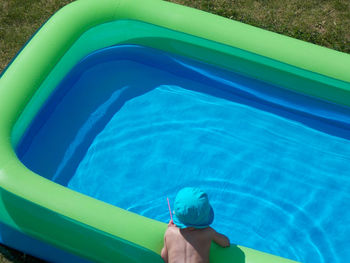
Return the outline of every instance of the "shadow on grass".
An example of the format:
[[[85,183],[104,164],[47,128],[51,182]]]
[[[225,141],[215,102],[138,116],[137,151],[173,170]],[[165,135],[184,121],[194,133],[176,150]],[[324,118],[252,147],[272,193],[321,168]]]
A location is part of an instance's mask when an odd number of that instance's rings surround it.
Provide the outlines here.
[[[41,263],[46,261],[41,260],[31,256],[19,251],[0,244],[0,262],[5,263],[9,262],[20,263]]]

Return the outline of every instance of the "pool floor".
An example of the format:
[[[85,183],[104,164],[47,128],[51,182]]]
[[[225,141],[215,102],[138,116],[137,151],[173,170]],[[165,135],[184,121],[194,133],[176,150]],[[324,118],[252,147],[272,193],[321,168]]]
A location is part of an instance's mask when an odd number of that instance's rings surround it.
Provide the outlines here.
[[[200,187],[207,192],[215,212],[213,228],[229,236],[231,242],[302,262],[343,262],[350,257],[350,213],[346,208],[350,202],[350,141],[348,137],[350,113],[348,109],[280,89],[267,84],[203,64],[142,47],[125,46],[107,49],[90,56],[67,76],[34,121],[18,147],[17,154],[28,167],[39,174],[79,192],[128,210],[164,222],[170,221],[166,197],[173,201],[178,190],[186,186]]]

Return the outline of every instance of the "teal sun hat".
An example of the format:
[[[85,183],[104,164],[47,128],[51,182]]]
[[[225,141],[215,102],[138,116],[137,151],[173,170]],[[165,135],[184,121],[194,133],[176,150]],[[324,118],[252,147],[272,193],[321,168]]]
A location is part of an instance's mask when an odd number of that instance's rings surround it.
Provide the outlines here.
[[[209,202],[207,194],[198,188],[187,187],[180,190],[177,195],[175,199],[174,206],[174,217],[173,221],[175,225],[181,229],[189,227],[199,228],[199,229],[208,227],[212,223],[214,219],[214,212],[212,207]]]

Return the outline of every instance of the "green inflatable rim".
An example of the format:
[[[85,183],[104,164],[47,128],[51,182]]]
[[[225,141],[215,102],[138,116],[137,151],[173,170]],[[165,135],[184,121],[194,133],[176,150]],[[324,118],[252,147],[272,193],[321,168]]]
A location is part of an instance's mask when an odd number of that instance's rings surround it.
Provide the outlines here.
[[[63,8],[42,27],[8,68],[0,80],[0,189],[1,193],[0,212],[0,221],[15,229],[92,260],[109,262],[119,260],[134,262],[141,259],[145,262],[161,262],[159,255],[163,242],[162,238],[166,225],[162,223],[137,215],[88,197],[52,182],[28,170],[18,159],[14,151],[15,146],[38,109],[66,71],[90,51],[110,44],[127,43],[142,44],[189,56],[199,59],[231,69],[238,63],[247,66],[247,70],[242,69],[243,74],[249,74],[248,68],[254,67],[262,73],[261,79],[275,83],[271,76],[276,73],[284,75],[275,84],[282,84],[281,79],[287,79],[293,82],[285,87],[333,101],[342,104],[349,105],[350,75],[350,59],[349,55],[263,30],[200,11],[166,2],[153,0],[146,1],[138,0],[131,1],[123,0],[79,0]],[[212,245],[211,262],[225,262],[229,259],[235,260],[242,259],[242,252],[247,262],[293,262],[288,260],[240,246],[222,249]],[[122,22],[137,28],[134,33],[124,29],[124,35],[116,40],[107,36],[101,47],[96,41],[81,52],[74,51],[83,48],[84,38],[89,38],[97,32],[106,32],[105,27],[113,28]],[[168,43],[177,44],[179,48],[172,48]],[[187,53],[184,48],[196,47]],[[75,233],[68,238],[63,235],[67,233]],[[236,62],[229,65],[232,58]],[[219,61],[217,54],[225,63]],[[67,56],[71,52],[73,57]]]

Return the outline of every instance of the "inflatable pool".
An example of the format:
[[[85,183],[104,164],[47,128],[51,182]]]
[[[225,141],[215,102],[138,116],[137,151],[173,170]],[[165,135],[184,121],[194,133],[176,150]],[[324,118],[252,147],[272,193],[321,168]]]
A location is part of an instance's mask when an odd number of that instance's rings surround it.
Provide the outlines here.
[[[49,261],[62,262],[163,262],[160,256],[166,224],[141,216],[74,191],[31,171],[17,157],[15,150],[33,121],[55,90],[80,62],[93,63],[91,56],[97,52],[113,56],[109,51],[116,46],[123,61],[128,56],[136,60],[142,55],[142,63],[154,64],[154,58],[133,51],[131,56],[128,50],[131,46],[169,53],[213,66],[312,97],[319,98],[339,105],[350,106],[350,55],[338,52],[193,9],[163,1],[121,0],[81,0],[64,7],[48,21],[35,35],[3,73],[0,80],[0,222],[1,242]],[[295,262],[290,260],[241,246],[232,245],[228,250],[212,245],[211,262]],[[169,66],[172,62],[159,60],[160,66]]]

